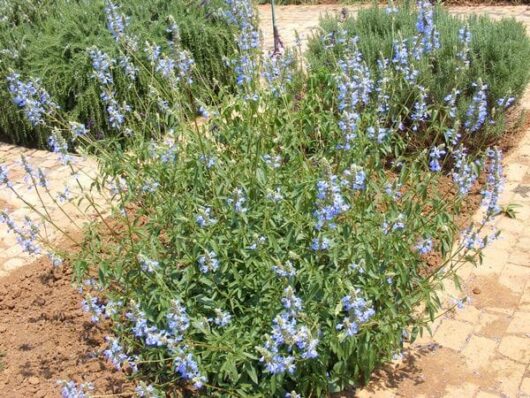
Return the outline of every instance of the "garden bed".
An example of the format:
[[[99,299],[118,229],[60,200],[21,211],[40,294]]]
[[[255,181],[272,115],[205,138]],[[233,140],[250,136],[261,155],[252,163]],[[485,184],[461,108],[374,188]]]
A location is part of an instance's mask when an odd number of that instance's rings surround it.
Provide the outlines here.
[[[124,373],[116,370],[101,357],[101,351],[105,349],[106,343],[103,337],[108,334],[107,325],[96,325],[90,322],[90,316],[81,310],[79,292],[72,287],[71,282],[72,275],[70,268],[53,268],[47,258],[42,258],[13,272],[0,280],[0,354],[0,396],[14,398],[56,398],[60,392],[59,380],[71,380],[93,382],[98,393],[117,394],[134,390],[127,382]]]
[[[57,380],[74,380],[79,383],[93,382],[95,386],[94,394],[121,394],[125,397],[135,388],[127,380],[125,374],[114,369],[100,354],[107,346],[104,337],[112,332],[110,323],[95,324],[90,321],[90,315],[82,311],[80,303],[83,296],[71,286],[72,274],[70,267],[53,268],[47,258],[41,258],[13,272],[7,277],[0,279],[0,358],[0,395],[12,398],[55,398],[61,392]],[[387,384],[394,385],[404,380],[409,387],[415,378],[422,357],[431,353],[435,348],[426,347],[398,366],[384,367],[376,372],[370,388]],[[515,148],[524,131],[530,128],[530,117],[523,123],[517,122],[497,143],[506,154]],[[481,200],[481,185],[477,183],[464,204],[460,224],[465,224],[478,208]],[[443,391],[445,384],[427,387],[430,392]],[[438,363],[451,359],[450,353],[444,353]],[[442,190],[448,193],[453,190],[452,184],[447,183]],[[354,389],[336,396],[354,396]],[[517,120],[518,111],[512,111],[512,119]],[[435,257],[430,261],[434,266],[440,259]],[[487,286],[476,285],[486,293]],[[428,372],[428,368],[421,371]]]

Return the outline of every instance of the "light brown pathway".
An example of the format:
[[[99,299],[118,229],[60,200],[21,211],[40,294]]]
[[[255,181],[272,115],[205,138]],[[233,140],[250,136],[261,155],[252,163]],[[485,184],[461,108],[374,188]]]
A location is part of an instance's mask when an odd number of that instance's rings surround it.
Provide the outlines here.
[[[319,18],[327,13],[332,14],[336,14],[345,9],[349,15],[355,15],[359,9],[369,7],[369,5],[355,6],[344,6],[343,5],[312,5],[290,6],[276,6],[276,22],[281,38],[285,45],[291,47],[295,45],[295,32],[296,30],[299,34],[305,46],[307,40],[318,28]],[[482,15],[486,15],[494,19],[509,18],[515,18],[523,23],[527,26],[527,30],[530,30],[530,6],[475,6],[471,7],[465,6],[460,7],[451,7],[449,10],[452,14],[464,17],[472,13]],[[273,46],[271,10],[270,5],[263,5],[258,7],[260,22],[260,26],[263,36],[264,48],[269,51]]]
[[[79,197],[80,186],[87,191],[97,170],[96,162],[91,159],[84,159],[80,157],[73,157],[73,169],[77,174],[72,174],[72,168],[63,164],[57,155],[44,150],[36,150],[0,143],[0,164],[7,167],[9,180],[22,199],[18,198],[13,192],[4,186],[0,190],[0,210],[6,210],[12,220],[18,225],[23,225],[27,215],[35,222],[40,223],[40,217],[28,209],[28,205],[24,201],[44,213],[44,206],[56,224],[62,229],[73,232],[77,229],[95,213],[94,209],[86,201],[77,206],[70,204],[62,204],[64,212],[59,209],[59,194],[64,192],[66,187],[73,197]],[[0,224],[0,277],[5,276],[11,271],[34,261],[35,257],[24,253],[21,247],[17,243],[14,232],[8,232],[5,224]],[[38,187],[38,192],[34,189],[29,189],[29,180],[20,162],[23,155],[36,173],[39,167],[43,171],[48,184],[48,189]],[[49,225],[45,226],[41,224],[41,234],[51,241],[63,238],[62,234]]]

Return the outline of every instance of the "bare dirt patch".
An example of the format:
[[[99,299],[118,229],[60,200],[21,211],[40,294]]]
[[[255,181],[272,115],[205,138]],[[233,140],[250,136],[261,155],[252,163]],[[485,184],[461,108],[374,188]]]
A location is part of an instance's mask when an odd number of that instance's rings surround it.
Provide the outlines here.
[[[489,307],[502,308],[508,309],[517,307],[519,300],[519,296],[513,292],[510,288],[503,285],[498,282],[497,278],[493,277],[477,276],[468,282],[470,292],[468,292],[469,296],[472,296],[472,289],[480,288],[480,295],[473,295],[473,305],[479,309],[484,309]]]
[[[60,388],[57,384],[57,380],[74,380],[78,382],[94,382],[96,394],[119,394],[132,390],[123,373],[116,370],[102,359],[100,352],[105,349],[104,336],[109,333],[103,327],[92,324],[89,316],[82,311],[80,306],[81,296],[71,285],[71,272],[67,266],[53,270],[47,258],[43,258],[14,272],[0,281],[0,397],[19,398],[49,398],[59,396]]]

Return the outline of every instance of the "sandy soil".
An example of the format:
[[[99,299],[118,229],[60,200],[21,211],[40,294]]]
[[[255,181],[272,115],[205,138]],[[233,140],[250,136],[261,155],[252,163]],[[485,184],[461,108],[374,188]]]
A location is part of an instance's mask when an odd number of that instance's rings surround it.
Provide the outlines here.
[[[7,277],[0,279],[0,397],[19,398],[44,398],[59,397],[61,387],[57,385],[57,380],[74,380],[78,382],[94,382],[96,388],[95,393],[113,394],[131,391],[132,387],[127,384],[124,374],[117,371],[102,359],[100,353],[105,347],[104,337],[107,331],[91,323],[90,317],[81,310],[80,304],[82,297],[71,285],[71,273],[67,267],[53,269],[47,258],[43,258],[14,272]]]

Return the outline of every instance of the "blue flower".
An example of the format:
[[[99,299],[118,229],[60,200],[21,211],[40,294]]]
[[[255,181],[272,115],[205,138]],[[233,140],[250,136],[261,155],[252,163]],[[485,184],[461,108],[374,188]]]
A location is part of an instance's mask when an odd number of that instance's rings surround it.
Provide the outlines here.
[[[216,271],[219,267],[219,261],[218,261],[216,253],[213,251],[209,251],[204,255],[200,257],[199,258],[198,262],[199,264],[199,268],[202,273],[206,273]]]
[[[411,118],[414,122],[412,127],[413,131],[417,131],[419,122],[423,122],[427,120],[430,116],[430,112],[428,109],[426,101],[427,95],[426,89],[422,86],[417,86],[419,91],[419,100],[414,103],[414,110],[412,114],[411,113]]]
[[[289,393],[287,393],[285,394],[285,398],[302,398],[300,394],[296,393],[296,390],[295,392],[294,390]]]
[[[120,8],[110,1],[106,0],[105,12],[107,20],[107,27],[116,41],[119,41],[124,35],[126,26],[128,25],[128,18],[118,13]]]
[[[228,325],[231,321],[232,317],[229,313],[219,308],[214,309],[216,317],[211,320],[215,323],[214,324],[220,327],[224,327]]]
[[[477,132],[484,124],[488,115],[487,105],[487,94],[486,96],[487,85],[483,84],[479,85],[473,82],[473,86],[478,88],[477,89],[467,110],[466,115],[466,120],[464,124],[465,128],[472,132]]]
[[[281,277],[285,277],[287,278],[296,276],[297,271],[296,270],[291,261],[290,262],[289,260],[284,263],[277,263],[279,264],[273,266],[272,269],[275,273],[277,275]]]
[[[499,201],[501,192],[503,191],[504,181],[502,161],[502,151],[497,148],[489,148],[486,152],[488,162],[487,169],[487,175],[485,188],[482,192],[482,206],[485,207],[486,211],[485,219],[487,220],[499,213],[500,209]]]
[[[433,243],[431,238],[424,238],[426,239],[422,239],[416,244],[416,249],[419,253],[423,255],[427,254],[431,252],[433,247]]]
[[[86,383],[78,385],[73,381],[58,381],[58,384],[62,385],[61,392],[62,398],[89,398],[89,391],[93,391],[94,387],[91,383]]]
[[[433,7],[429,1],[420,1],[418,4],[418,17],[416,25],[416,28],[421,39],[420,43],[421,45],[421,50],[418,55],[422,53],[429,54],[434,50],[440,48],[439,32],[436,30],[434,22],[434,11]]]
[[[439,162],[442,156],[446,154],[446,151],[441,147],[433,147],[429,153],[430,161],[429,165],[432,172],[438,172],[442,170],[442,168]]]
[[[515,97],[505,97],[497,100],[497,105],[502,107],[505,109],[509,108],[515,101]]]
[[[108,343],[108,347],[103,353],[106,359],[110,361],[114,365],[117,370],[120,370],[125,362],[129,360],[129,356],[125,354],[123,348],[120,343],[118,338],[112,338],[107,336],[105,339]]]
[[[80,123],[74,122],[69,122],[70,130],[74,139],[83,136],[87,135],[88,131],[84,125]]]
[[[292,81],[294,73],[295,59],[290,53],[278,53],[266,58],[263,64],[263,70],[262,75],[269,89],[274,96],[279,96],[285,93],[287,84]]]
[[[151,273],[152,273],[160,269],[160,265],[158,261],[154,260],[148,258],[142,254],[138,254],[137,259],[141,268],[144,272]]]
[[[331,245],[331,241],[327,238],[323,237],[325,238],[314,238],[312,241],[311,245],[311,249],[314,251],[320,251],[329,249]]]
[[[57,254],[52,252],[48,252],[47,255],[50,260],[52,263],[53,267],[58,267],[62,265],[63,263],[63,259]]]
[[[20,79],[20,75],[16,73],[12,73],[7,77],[8,89],[11,95],[13,102],[20,108],[22,108],[26,117],[33,126],[45,124],[44,115],[48,113],[52,110],[58,107],[51,99],[48,93],[40,86],[40,82],[34,79],[24,82]]]
[[[289,310],[291,312],[296,313],[302,310],[302,302],[300,298],[295,295],[294,289],[289,285],[284,291],[283,296],[281,302],[285,309]]]
[[[485,243],[484,239],[480,236],[478,232],[473,230],[471,226],[463,231],[461,239],[465,248],[469,250],[473,250],[477,251],[482,249],[485,247]]]
[[[184,334],[190,325],[190,321],[185,307],[181,304],[180,300],[176,299],[172,301],[171,306],[166,316],[166,319],[168,323],[168,328],[170,332],[175,338],[176,341],[181,341]]]
[[[12,187],[12,184],[8,176],[8,170],[7,166],[3,165],[0,165],[0,185],[4,185],[9,188]]]
[[[270,167],[274,169],[276,169],[280,167],[282,163],[282,159],[281,156],[277,155],[276,156],[267,154],[262,156],[263,161]]]
[[[350,168],[344,171],[343,175],[343,179],[341,184],[346,185],[353,190],[364,190],[366,187],[366,173],[362,167],[352,164]]]
[[[129,79],[134,81],[136,78],[138,72],[138,68],[133,64],[128,56],[121,56],[118,61],[120,66],[123,70],[125,74]]]
[[[191,381],[197,389],[201,389],[206,381],[205,377],[201,375],[198,364],[195,359],[192,353],[188,351],[188,347],[184,346],[179,346],[175,351],[176,356],[173,363],[175,370],[183,379]]]
[[[320,230],[326,225],[328,225],[332,228],[336,227],[335,226],[334,220],[341,214],[349,210],[350,206],[346,202],[342,194],[340,181],[336,175],[329,175],[327,179],[317,181],[316,205],[317,209],[313,212],[316,219],[315,229]]]
[[[38,255],[41,253],[42,249],[38,241],[40,229],[38,225],[31,220],[27,215],[22,225],[17,225],[11,218],[5,209],[4,211],[0,211],[0,222],[6,224],[9,232],[13,232],[15,234],[17,242],[24,252],[33,255]]]
[[[92,67],[94,71],[94,77],[98,80],[101,85],[105,86],[113,84],[113,79],[112,75],[111,68],[115,61],[105,53],[96,48],[92,48],[89,52],[92,62]]]
[[[393,42],[393,54],[392,62],[396,71],[400,72],[408,83],[414,83],[419,75],[419,71],[414,67],[410,60],[410,55],[408,47],[407,40],[403,38],[403,40]]]
[[[453,181],[457,185],[459,194],[461,196],[466,196],[478,178],[478,174],[476,168],[473,167],[473,164],[468,162],[467,154],[465,148],[462,147],[454,151],[453,155],[455,163],[452,175]]]
[[[151,385],[146,385],[146,384],[142,382],[135,388],[135,393],[141,398],[162,398],[162,395]]]
[[[100,303],[98,298],[89,296],[85,299],[84,299],[81,304],[83,311],[91,314],[91,321],[95,323],[99,321],[101,317],[102,318],[105,311],[105,306],[101,303]]]
[[[65,165],[69,164],[72,160],[72,156],[69,154],[67,141],[64,138],[58,131],[53,131],[51,135],[48,138],[48,143],[49,147],[52,152],[57,154],[62,163]]]
[[[247,201],[246,195],[245,195],[244,191],[240,188],[236,188],[234,192],[234,197],[227,200],[227,202],[233,209],[236,213],[240,213],[241,214],[245,213],[249,210],[248,209],[245,205]]]
[[[157,191],[160,185],[158,181],[155,181],[151,179],[149,179],[145,181],[141,188],[142,192],[147,193],[153,193]]]
[[[201,228],[205,228],[209,226],[215,225],[217,223],[217,219],[215,219],[212,215],[212,209],[209,207],[202,207],[204,208],[200,208],[198,213],[195,217],[195,219],[197,223]]]
[[[461,60],[466,68],[470,66],[470,56],[469,58],[470,51],[470,47],[472,36],[468,26],[467,25],[459,29],[458,36],[459,40],[462,45],[461,50],[457,53],[457,57]]]
[[[343,310],[348,313],[341,323],[336,326],[336,329],[343,331],[345,337],[350,337],[356,335],[359,329],[359,325],[366,323],[369,320],[375,315],[375,311],[369,302],[360,296],[360,290],[353,291],[348,295],[343,297],[341,301]]]

